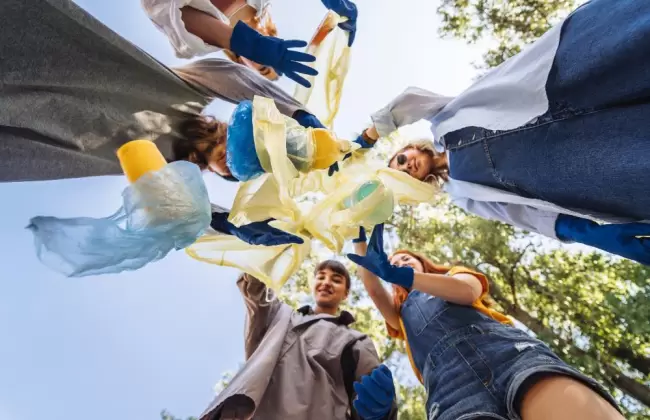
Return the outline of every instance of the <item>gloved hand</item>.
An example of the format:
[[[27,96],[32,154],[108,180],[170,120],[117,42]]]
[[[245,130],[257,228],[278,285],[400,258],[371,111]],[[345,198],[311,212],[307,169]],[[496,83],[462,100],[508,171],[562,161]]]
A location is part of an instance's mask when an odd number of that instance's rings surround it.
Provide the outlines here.
[[[356,143],[360,145],[362,149],[368,149],[373,147],[374,145],[367,142],[363,136],[363,134],[360,134],[354,141],[354,143]],[[339,171],[339,169],[338,162],[336,162],[332,165],[331,165],[328,171],[328,176],[332,176],[334,173]],[[344,156],[343,160],[345,160],[352,156],[352,153],[349,153]]]
[[[292,117],[302,126],[308,128],[321,128],[325,129],[326,127],[319,121],[317,117],[303,110],[299,110],[294,113]]]
[[[302,244],[304,240],[296,236],[275,228],[267,224],[274,219],[270,219],[259,222],[255,222],[239,227],[237,227],[228,221],[229,213],[212,213],[211,227],[219,232],[235,236],[243,241],[252,245],[259,245],[270,246],[290,244]]]
[[[284,74],[289,78],[306,87],[312,86],[308,81],[298,74],[317,75],[318,71],[301,62],[315,62],[315,57],[309,54],[292,50],[289,48],[301,48],[307,46],[306,42],[298,40],[290,40],[286,41],[275,37],[265,36],[259,33],[247,25],[243,21],[239,21],[235,26],[231,37],[230,48],[234,53],[247,58],[260,64],[271,66],[280,74]]]
[[[557,219],[555,227],[556,235],[562,240],[569,240],[592,246],[599,249],[615,254],[646,265],[650,265],[650,238],[637,238],[637,236],[650,236],[650,224],[642,223],[608,224],[602,225],[587,219],[561,214]]]
[[[365,243],[367,240],[366,232],[364,227],[362,225],[359,229],[359,236],[351,241],[354,243]]]
[[[357,7],[352,1],[346,0],[321,0],[326,8],[333,11],[339,15],[348,19],[348,20],[339,24],[338,26],[349,33],[348,44],[349,47],[353,44],[356,34],[356,23],[358,15]]]
[[[382,419],[388,415],[392,407],[393,402],[395,398],[395,391],[392,374],[389,368],[384,365],[380,365],[369,375],[362,377],[360,382],[355,382],[353,386],[357,396],[353,403],[354,407],[359,415],[365,420],[377,420]]]
[[[398,267],[390,264],[388,257],[384,251],[383,237],[384,225],[380,224],[375,227],[371,236],[366,256],[361,256],[354,254],[348,254],[347,257],[356,264],[366,269],[382,279],[388,282],[399,285],[408,289],[412,287],[414,279],[414,270],[410,267]]]

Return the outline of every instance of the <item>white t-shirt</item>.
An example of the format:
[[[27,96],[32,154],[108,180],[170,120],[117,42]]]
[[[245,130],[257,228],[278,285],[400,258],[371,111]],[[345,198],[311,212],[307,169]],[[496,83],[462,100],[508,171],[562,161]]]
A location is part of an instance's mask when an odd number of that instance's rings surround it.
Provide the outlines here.
[[[229,17],[213,5],[210,0],[141,0],[142,7],[151,20],[168,38],[178,58],[190,58],[220,51],[221,48],[208,44],[197,36],[188,32],[182,20],[181,8],[188,6],[204,12],[229,25],[230,21]],[[270,4],[272,0],[246,0],[247,4],[257,10],[257,15],[259,18]]]

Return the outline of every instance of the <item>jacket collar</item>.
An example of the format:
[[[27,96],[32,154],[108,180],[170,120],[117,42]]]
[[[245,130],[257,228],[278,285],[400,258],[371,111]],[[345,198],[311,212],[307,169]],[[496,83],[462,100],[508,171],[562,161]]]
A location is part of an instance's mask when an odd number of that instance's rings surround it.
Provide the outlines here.
[[[333,317],[338,325],[348,326],[355,322],[355,318],[351,313],[344,310],[340,312],[340,313],[337,317]],[[316,315],[314,312],[312,306],[306,305],[296,310],[300,313],[305,316],[310,315]]]

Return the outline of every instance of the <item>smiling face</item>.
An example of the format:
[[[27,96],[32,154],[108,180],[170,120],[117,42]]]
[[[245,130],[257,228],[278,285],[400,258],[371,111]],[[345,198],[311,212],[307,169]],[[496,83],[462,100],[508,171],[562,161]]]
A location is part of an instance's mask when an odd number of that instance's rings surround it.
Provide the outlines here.
[[[390,168],[408,173],[411,176],[421,181],[425,180],[432,171],[434,164],[433,157],[429,154],[416,148],[409,148],[401,151],[393,157],[389,163]]]
[[[420,273],[424,272],[424,267],[422,263],[416,258],[408,254],[404,253],[397,253],[390,257],[390,263],[395,266],[402,267],[410,267],[416,272]]]
[[[335,261],[325,261],[318,266],[314,274],[313,280],[311,283],[312,292],[316,305],[316,312],[336,313],[341,303],[347,298],[349,290],[350,282],[349,274],[343,265]]]

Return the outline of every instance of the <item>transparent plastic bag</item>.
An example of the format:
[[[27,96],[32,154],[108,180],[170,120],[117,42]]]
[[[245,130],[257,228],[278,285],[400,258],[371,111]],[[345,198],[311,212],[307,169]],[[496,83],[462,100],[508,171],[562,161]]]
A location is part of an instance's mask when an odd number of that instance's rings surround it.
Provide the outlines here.
[[[206,188],[199,167],[191,163],[180,161],[168,164],[158,171],[148,172],[123,191],[123,205],[114,215],[99,219],[84,217],[63,219],[43,216],[33,218],[28,228],[33,232],[38,259],[49,267],[69,277],[77,277],[121,272],[127,270],[136,270],[151,262],[161,259],[173,249],[182,249],[193,243],[209,226],[211,219],[211,208]]]
[[[348,45],[348,33],[337,26],[346,19],[333,12],[329,11],[315,32],[305,52],[315,56],[317,60],[311,65],[318,70],[321,77],[305,76],[312,86],[308,88],[297,84],[294,93],[294,98],[314,112],[325,126],[332,129],[334,121],[338,113],[344,84],[349,68],[350,63],[351,49]]]

